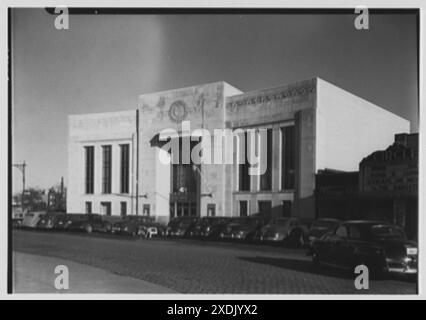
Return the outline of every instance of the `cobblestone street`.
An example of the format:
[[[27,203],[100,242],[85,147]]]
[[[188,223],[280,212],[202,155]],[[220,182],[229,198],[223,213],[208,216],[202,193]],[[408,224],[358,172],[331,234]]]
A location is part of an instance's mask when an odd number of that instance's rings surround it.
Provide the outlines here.
[[[378,294],[416,294],[416,281],[405,279],[391,279],[371,281],[369,290],[359,291],[355,289],[353,279],[347,274],[324,267],[316,271],[311,264],[310,257],[306,256],[304,250],[278,247],[245,244],[163,239],[144,240],[106,235],[94,235],[16,230],[13,233],[13,250],[17,252],[65,259],[105,270],[112,273],[145,281],[182,293],[220,293],[319,294],[353,294],[357,293]],[[74,270],[70,267],[70,279]]]

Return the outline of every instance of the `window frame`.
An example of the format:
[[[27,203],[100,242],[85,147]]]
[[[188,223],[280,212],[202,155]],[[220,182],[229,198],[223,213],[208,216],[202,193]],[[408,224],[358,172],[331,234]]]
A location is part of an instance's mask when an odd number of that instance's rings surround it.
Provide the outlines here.
[[[95,146],[91,145],[86,145],[88,146],[84,146],[85,169],[84,184],[84,188],[85,194],[94,194],[94,187],[95,165]]]
[[[112,145],[108,144],[110,145],[102,145],[102,194],[111,194],[112,192]]]

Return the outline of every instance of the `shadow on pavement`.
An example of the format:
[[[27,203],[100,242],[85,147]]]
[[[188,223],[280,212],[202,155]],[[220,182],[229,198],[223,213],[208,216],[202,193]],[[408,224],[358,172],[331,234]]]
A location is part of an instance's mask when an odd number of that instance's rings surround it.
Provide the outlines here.
[[[352,274],[347,270],[340,269],[325,265],[321,265],[317,267],[309,260],[290,259],[286,258],[264,257],[239,257],[240,260],[248,261],[248,262],[264,264],[289,270],[308,273],[315,274],[323,276],[327,276],[349,280],[354,278],[354,274]],[[388,275],[387,275],[377,279],[373,279],[377,281],[390,280],[396,280],[408,282],[413,283],[417,283],[417,276]]]

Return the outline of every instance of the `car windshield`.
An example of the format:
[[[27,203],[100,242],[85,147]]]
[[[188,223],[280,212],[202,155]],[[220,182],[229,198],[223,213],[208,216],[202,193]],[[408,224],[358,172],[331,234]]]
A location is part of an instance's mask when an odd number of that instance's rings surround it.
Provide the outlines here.
[[[390,225],[373,225],[370,230],[371,235],[375,238],[390,238],[405,239],[405,235],[403,231],[400,229],[394,226]]]
[[[335,221],[325,220],[316,220],[312,225],[312,227],[317,228],[322,228],[331,229],[335,227],[337,223]]]

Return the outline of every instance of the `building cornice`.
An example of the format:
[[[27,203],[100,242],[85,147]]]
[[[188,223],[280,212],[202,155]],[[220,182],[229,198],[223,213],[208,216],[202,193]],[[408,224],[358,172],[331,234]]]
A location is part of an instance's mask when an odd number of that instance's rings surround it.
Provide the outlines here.
[[[256,104],[267,103],[271,101],[275,101],[288,99],[293,98],[297,96],[306,96],[312,93],[316,93],[316,84],[312,83],[311,84],[294,87],[280,88],[273,91],[267,90],[259,92],[250,93],[228,98],[226,105],[226,107],[232,111],[241,106],[252,105]]]

